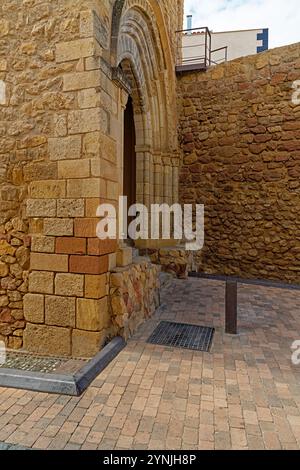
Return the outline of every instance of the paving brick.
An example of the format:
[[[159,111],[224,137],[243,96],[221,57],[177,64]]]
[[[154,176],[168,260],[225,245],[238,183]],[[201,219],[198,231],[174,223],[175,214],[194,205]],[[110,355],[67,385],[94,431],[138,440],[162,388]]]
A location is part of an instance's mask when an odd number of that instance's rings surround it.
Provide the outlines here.
[[[275,432],[266,432],[262,434],[264,435],[263,436],[265,447],[268,450],[281,450],[281,445],[277,435]]]
[[[70,439],[70,443],[81,444],[79,445],[83,444],[86,438],[90,431],[90,428],[85,427],[81,426],[78,426],[72,435]]]

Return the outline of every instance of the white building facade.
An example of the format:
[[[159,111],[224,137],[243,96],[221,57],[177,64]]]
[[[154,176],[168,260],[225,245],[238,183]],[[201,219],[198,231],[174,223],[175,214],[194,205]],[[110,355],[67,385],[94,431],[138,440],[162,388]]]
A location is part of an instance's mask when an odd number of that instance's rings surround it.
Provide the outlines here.
[[[218,32],[210,32],[211,42],[211,64],[213,65],[229,60],[233,60],[245,56],[256,54],[269,49],[269,29],[252,29],[250,30]],[[192,65],[194,63],[201,62],[204,58],[209,56],[209,47],[210,39],[208,34],[203,30],[192,29],[183,32],[182,60],[184,64]]]

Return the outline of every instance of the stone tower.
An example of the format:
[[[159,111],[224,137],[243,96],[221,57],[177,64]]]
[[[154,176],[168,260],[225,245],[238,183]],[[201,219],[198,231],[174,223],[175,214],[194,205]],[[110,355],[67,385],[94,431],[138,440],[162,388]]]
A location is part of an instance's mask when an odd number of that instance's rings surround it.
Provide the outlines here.
[[[102,241],[96,238],[97,208],[101,202],[117,203],[119,197],[124,191],[124,117],[130,96],[133,111],[135,174],[135,199],[146,205],[156,202],[178,202],[178,155],[175,63],[176,45],[175,31],[181,27],[183,19],[183,0],[44,0],[2,0],[0,7],[0,274],[1,285],[0,306],[0,338],[11,348],[24,348],[37,353],[73,356],[91,356],[100,349],[108,337],[118,334],[129,335],[142,320],[152,314],[157,304],[157,267],[145,260],[132,261],[133,249],[114,240]]]

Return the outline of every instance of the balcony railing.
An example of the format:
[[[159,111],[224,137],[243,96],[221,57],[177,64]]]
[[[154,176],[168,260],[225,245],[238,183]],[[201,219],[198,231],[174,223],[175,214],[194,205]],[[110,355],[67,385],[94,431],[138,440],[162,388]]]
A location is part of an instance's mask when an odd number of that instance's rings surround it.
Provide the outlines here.
[[[204,27],[198,28],[176,31],[178,45],[177,52],[176,71],[180,72],[196,70],[206,70],[211,66],[224,62],[228,60],[228,47],[226,46],[216,49],[212,49],[212,34],[208,27]]]

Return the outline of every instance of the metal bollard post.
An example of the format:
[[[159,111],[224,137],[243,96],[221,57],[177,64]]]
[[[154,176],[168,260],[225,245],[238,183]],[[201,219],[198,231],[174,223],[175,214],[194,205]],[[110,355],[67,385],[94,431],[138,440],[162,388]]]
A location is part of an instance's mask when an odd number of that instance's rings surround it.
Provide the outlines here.
[[[225,320],[226,328],[225,330],[226,334],[237,335],[237,281],[226,281],[226,288],[225,311]]]

